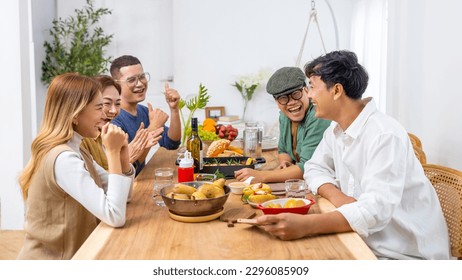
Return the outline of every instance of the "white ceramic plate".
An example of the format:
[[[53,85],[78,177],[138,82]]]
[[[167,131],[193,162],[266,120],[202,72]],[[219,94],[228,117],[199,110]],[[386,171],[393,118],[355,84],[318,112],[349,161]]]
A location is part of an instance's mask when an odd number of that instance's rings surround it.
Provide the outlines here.
[[[252,206],[250,207],[257,208],[258,204],[256,203],[250,202],[247,198],[247,203],[250,205]]]

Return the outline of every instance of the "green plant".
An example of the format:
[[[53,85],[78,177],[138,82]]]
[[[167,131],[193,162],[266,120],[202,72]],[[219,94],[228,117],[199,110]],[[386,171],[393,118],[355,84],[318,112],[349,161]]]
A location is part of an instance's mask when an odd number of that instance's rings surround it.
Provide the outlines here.
[[[184,145],[186,140],[187,131],[191,131],[191,120],[196,110],[205,108],[207,104],[210,97],[207,92],[208,90],[201,83],[199,86],[199,90],[196,96],[192,98],[187,101],[180,99],[179,106],[181,119],[183,124],[183,132],[181,144]],[[187,120],[185,120],[182,110],[186,106],[190,112],[188,116]]]
[[[113,35],[105,35],[103,29],[97,25],[102,16],[112,13],[111,11],[105,8],[94,9],[93,0],[86,0],[87,5],[82,10],[76,9],[75,16],[71,16],[66,19],[59,18],[52,21],[53,26],[49,31],[52,38],[51,42],[45,41],[44,45],[46,55],[45,59],[42,63],[42,75],[41,79],[44,84],[48,85],[54,76],[68,72],[77,72],[83,75],[90,76],[94,76],[107,71],[107,67],[112,57],[105,57],[105,53],[104,48],[109,45],[112,39]]]

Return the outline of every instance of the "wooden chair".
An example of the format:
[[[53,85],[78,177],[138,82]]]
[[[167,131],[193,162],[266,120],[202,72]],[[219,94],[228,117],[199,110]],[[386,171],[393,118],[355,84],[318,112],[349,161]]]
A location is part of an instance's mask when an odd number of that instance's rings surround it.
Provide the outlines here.
[[[434,187],[438,196],[447,224],[449,233],[451,248],[451,254],[455,257],[462,259],[462,172],[454,169],[438,165],[430,164],[424,164],[423,167],[426,175],[429,179]]]
[[[422,143],[420,139],[415,135],[411,133],[408,133],[408,135],[413,146],[414,152],[421,164],[425,164],[427,163],[426,158],[426,156],[423,150]]]

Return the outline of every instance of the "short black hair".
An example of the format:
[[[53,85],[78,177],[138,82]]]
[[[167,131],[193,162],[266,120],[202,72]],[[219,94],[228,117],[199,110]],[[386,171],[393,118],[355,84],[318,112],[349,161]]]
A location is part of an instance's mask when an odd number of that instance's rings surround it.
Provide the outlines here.
[[[367,87],[368,83],[368,74],[365,68],[358,63],[357,55],[353,52],[345,50],[334,51],[321,56],[306,64],[304,68],[305,74],[308,78],[314,75],[319,76],[322,81],[326,84],[327,88],[329,88],[338,83],[342,85],[347,96],[353,99],[357,100],[361,98]]]
[[[127,66],[135,65],[140,64],[141,66],[141,63],[138,58],[135,57],[130,55],[124,55],[115,59],[112,63],[110,69],[111,76],[117,80],[120,76],[120,69]]]

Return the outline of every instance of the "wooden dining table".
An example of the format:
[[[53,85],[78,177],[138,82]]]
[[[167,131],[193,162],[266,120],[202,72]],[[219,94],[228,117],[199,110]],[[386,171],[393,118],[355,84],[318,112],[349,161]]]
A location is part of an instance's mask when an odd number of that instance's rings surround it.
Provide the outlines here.
[[[303,260],[307,259],[318,260],[336,259],[341,260],[364,259],[376,259],[376,257],[357,233],[353,232],[312,236],[290,241],[284,241],[272,236],[258,227],[246,224],[231,224],[218,218],[210,221],[202,222],[184,222],[173,219],[169,214],[168,208],[156,205],[153,201],[154,169],[161,167],[172,167],[176,170],[175,162],[177,151],[159,148],[135,180],[133,188],[133,199],[127,204],[126,223],[122,228],[113,228],[101,222],[74,256],[76,260],[102,259],[119,260],[290,260]],[[230,193],[223,210],[225,214],[231,211],[260,215],[260,211],[241,201],[240,195]],[[317,196],[311,196],[316,202],[310,209],[308,214],[325,212],[334,210],[333,205],[327,200]],[[277,166],[277,150],[273,150],[262,153],[267,162],[258,168],[264,169],[271,169]],[[178,175],[175,171],[174,178]]]

